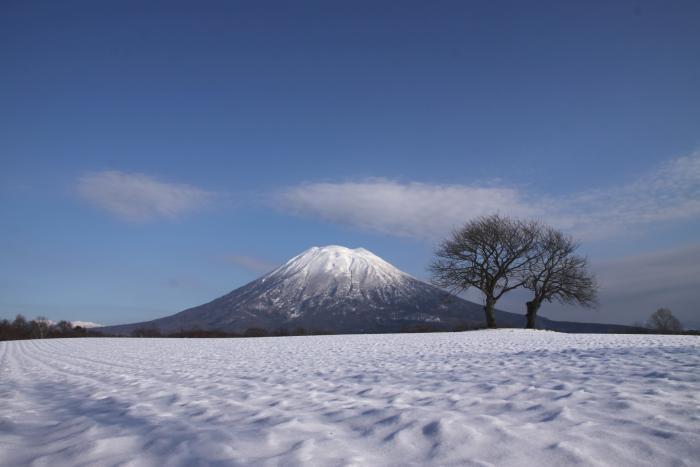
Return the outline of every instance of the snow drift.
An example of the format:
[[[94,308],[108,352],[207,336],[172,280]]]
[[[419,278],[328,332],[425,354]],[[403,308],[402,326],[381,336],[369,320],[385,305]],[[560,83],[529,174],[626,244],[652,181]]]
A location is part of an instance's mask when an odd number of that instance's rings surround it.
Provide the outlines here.
[[[323,336],[241,339],[64,339],[0,342],[0,465],[137,465],[144,466],[239,465],[331,466],[480,465],[526,466],[538,465],[691,466],[700,458],[700,339],[692,336],[665,336],[562,334],[544,331],[502,330],[459,333]]]

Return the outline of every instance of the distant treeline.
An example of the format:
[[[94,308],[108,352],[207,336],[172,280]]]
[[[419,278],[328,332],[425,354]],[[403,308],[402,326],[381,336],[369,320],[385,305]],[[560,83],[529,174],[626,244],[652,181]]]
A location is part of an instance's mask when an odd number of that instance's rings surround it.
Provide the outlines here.
[[[239,338],[279,336],[331,335],[336,333],[325,330],[299,327],[291,329],[283,329],[269,330],[255,327],[249,328],[243,332],[232,332],[194,328],[165,333],[156,328],[148,327],[134,329],[127,336],[110,334],[97,330],[74,326],[68,321],[61,321],[54,323],[46,318],[40,317],[30,320],[18,314],[14,321],[4,319],[0,321],[0,341],[10,340],[54,338],[95,337],[151,337],[174,338]],[[463,323],[450,328],[440,327],[427,323],[405,324],[399,332],[404,333],[455,332],[483,329],[484,325],[473,323]],[[380,330],[376,333],[392,332],[385,330]]]
[[[314,329],[310,330],[300,327],[292,329],[279,329],[272,331],[261,328],[250,328],[241,333],[214,330],[192,329],[183,329],[165,334],[156,328],[139,328],[134,330],[127,336],[109,334],[100,331],[73,325],[68,321],[61,321],[54,323],[42,316],[29,321],[23,315],[18,315],[13,322],[6,319],[0,320],[0,341],[28,339],[94,337],[139,337],[182,338],[236,338],[315,335],[330,335],[335,333],[327,331]],[[473,323],[462,323],[450,328],[440,327],[427,323],[404,325],[399,332],[405,333],[458,332],[485,329],[485,325]],[[700,331],[692,330],[681,332],[663,332],[643,327],[629,327],[625,332],[631,334],[677,334],[700,335]],[[377,331],[378,334],[390,331]]]
[[[297,328],[292,330],[282,329],[271,331],[261,328],[249,328],[241,333],[212,330],[193,329],[164,333],[156,328],[139,328],[134,330],[127,336],[111,336],[103,333],[99,337],[130,337],[193,338],[239,338],[293,336],[320,335],[327,335],[344,334],[321,330],[308,330],[304,328]],[[449,328],[432,325],[428,323],[416,324],[403,326],[398,333],[424,333],[447,332],[460,332],[487,329],[485,324],[460,324]],[[671,334],[700,335],[700,330],[690,330],[678,332],[664,332],[647,328],[629,326],[623,330],[614,332],[626,334]],[[373,332],[367,332],[363,334],[397,333],[397,331],[385,331],[380,330]],[[507,328],[522,329],[518,327],[501,326]]]
[[[271,331],[266,329],[254,327],[247,330],[241,333],[220,331],[216,330],[203,330],[198,328],[167,333],[162,333],[158,328],[140,328],[133,330],[130,334],[131,337],[171,337],[182,338],[201,337],[214,338],[219,337],[234,338],[288,336],[323,335],[329,335],[340,334],[334,332],[316,329],[307,329],[302,327],[298,327],[293,329],[278,329]],[[454,332],[458,332],[470,330],[485,329],[485,325],[464,323],[450,328],[436,326],[429,323],[417,323],[419,324],[404,325],[399,332],[404,333]],[[374,333],[389,333],[393,331],[385,331],[379,330]]]
[[[78,326],[73,326],[71,322],[63,320],[55,323],[45,317],[38,317],[32,320],[28,320],[20,313],[12,322],[6,319],[0,320],[0,341],[34,339],[58,338],[93,337],[150,337],[183,338],[240,338],[274,336],[326,335],[334,333],[322,330],[310,330],[300,327],[292,330],[282,329],[271,331],[260,328],[250,328],[241,333],[229,332],[214,330],[203,330],[198,328],[188,329],[182,329],[175,332],[163,333],[158,328],[139,328],[134,330],[127,336],[115,335],[89,328]]]
[[[100,337],[104,336],[102,333],[79,326],[73,326],[69,321],[61,321],[54,323],[47,319],[42,317],[38,317],[32,320],[28,320],[20,314],[12,322],[6,319],[0,320],[0,341],[9,340],[54,338],[77,337]]]

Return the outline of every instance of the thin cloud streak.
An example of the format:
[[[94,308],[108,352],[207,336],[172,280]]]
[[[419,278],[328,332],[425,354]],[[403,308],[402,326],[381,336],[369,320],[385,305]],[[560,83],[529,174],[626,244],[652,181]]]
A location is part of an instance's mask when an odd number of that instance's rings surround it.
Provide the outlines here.
[[[278,267],[279,263],[274,263],[261,258],[243,255],[230,255],[225,258],[228,262],[251,272],[258,273],[266,273],[271,271]]]
[[[486,187],[471,185],[443,185],[412,182],[405,183],[383,178],[351,182],[329,183],[308,183],[290,187],[276,194],[275,203],[278,208],[299,216],[319,218],[327,221],[391,235],[431,240],[444,236],[452,228],[472,218],[483,214],[498,213],[522,217],[536,217],[573,233],[579,238],[590,239],[609,237],[637,227],[668,221],[681,221],[700,217],[700,151],[687,156],[674,159],[643,177],[617,187],[574,194],[563,198],[527,192],[520,189],[502,186]]]
[[[575,232],[584,237],[603,237],[623,232],[633,227],[668,221],[681,221],[700,217],[700,150],[688,156],[677,158],[662,165],[656,170],[632,182],[606,190],[599,190],[582,193],[565,200],[559,208],[560,214],[553,218],[562,227]]]
[[[700,279],[700,244],[649,253],[613,260],[598,262],[596,268],[602,287],[601,293],[622,300],[642,296],[646,294],[657,294],[661,292],[671,294],[680,289],[685,290],[692,294],[699,295]]]
[[[186,214],[199,210],[207,206],[215,196],[215,194],[190,185],[165,182],[140,173],[128,173],[111,170],[87,173],[77,179],[77,192],[81,197],[95,206],[123,220],[139,222],[161,219],[174,219]]]

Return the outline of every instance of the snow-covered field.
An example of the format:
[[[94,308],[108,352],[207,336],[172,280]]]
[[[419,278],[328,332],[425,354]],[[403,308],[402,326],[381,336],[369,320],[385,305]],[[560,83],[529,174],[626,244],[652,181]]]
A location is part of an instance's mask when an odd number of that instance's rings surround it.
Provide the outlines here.
[[[541,331],[503,330],[460,333],[328,336],[240,339],[67,339],[0,342],[0,465],[220,465],[650,465],[697,465],[700,461],[700,338],[689,336],[570,335]]]

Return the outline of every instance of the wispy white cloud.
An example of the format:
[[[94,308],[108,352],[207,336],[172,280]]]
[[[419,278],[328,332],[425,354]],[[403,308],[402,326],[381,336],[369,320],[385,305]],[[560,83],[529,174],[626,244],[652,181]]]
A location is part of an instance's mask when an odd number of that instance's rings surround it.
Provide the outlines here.
[[[700,218],[700,150],[690,155],[671,160],[638,179],[617,187],[580,193],[563,200],[552,218],[560,226],[576,232],[585,237],[600,237],[623,232],[635,227],[667,221],[676,221]]]
[[[176,289],[198,289],[202,287],[202,282],[194,277],[172,277],[167,279],[165,283],[168,287]]]
[[[106,211],[122,219],[130,221],[146,221],[162,218],[173,219],[190,212],[196,211],[206,206],[214,197],[214,193],[186,184],[165,182],[143,174],[110,170],[106,171],[86,173],[77,179],[77,191],[80,196],[97,207]]]
[[[271,262],[264,259],[252,256],[240,255],[228,255],[226,258],[227,261],[239,267],[255,273],[268,273],[280,265],[277,263]]]
[[[636,227],[660,222],[700,218],[700,151],[691,155],[675,159],[644,176],[623,185],[559,197],[506,186],[445,185],[378,179],[333,183],[307,183],[286,188],[277,194],[275,201],[279,208],[298,215],[318,218],[328,221],[393,235],[429,239],[445,235],[451,228],[481,214],[498,213],[522,217],[537,217],[574,233],[581,238],[604,237]]]
[[[329,221],[400,236],[427,238],[443,234],[453,226],[475,216],[497,212],[523,216],[539,216],[544,214],[545,202],[538,205],[528,202],[518,190],[510,188],[457,185],[438,185],[422,183],[403,183],[386,179],[371,179],[357,182],[329,183],[310,183],[288,188],[279,194],[277,200],[282,208],[300,215],[316,217]]]

